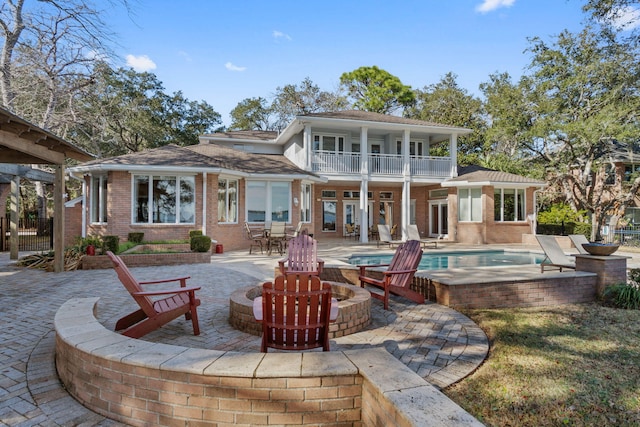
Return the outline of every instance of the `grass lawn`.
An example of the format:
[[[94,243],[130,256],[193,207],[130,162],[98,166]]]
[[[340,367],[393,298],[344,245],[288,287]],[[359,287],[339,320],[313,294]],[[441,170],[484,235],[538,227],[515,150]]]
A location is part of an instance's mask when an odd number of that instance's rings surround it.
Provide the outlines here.
[[[535,308],[470,310],[464,313],[475,321],[487,334],[491,343],[490,355],[483,365],[472,375],[443,391],[448,396],[485,424],[491,426],[640,426],[640,311],[610,308],[594,303],[590,304]]]

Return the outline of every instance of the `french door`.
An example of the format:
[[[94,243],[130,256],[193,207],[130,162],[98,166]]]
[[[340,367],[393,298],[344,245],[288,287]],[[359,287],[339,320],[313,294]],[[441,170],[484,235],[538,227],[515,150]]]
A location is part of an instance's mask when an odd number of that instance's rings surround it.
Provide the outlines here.
[[[429,202],[430,217],[429,224],[429,237],[435,237],[448,235],[448,202],[445,200],[435,201]]]

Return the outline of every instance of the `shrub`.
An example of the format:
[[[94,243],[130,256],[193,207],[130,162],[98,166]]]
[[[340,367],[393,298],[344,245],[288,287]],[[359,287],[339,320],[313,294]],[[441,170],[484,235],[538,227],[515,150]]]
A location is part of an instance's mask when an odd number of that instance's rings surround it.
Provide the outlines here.
[[[202,236],[203,234],[202,230],[190,230],[189,233],[189,237],[191,238],[195,236]]]
[[[606,288],[603,295],[605,302],[619,308],[628,309],[640,309],[640,288],[637,283],[622,283],[613,285]]]
[[[211,239],[209,236],[199,235],[191,237],[190,243],[190,247],[192,251],[197,252],[206,252],[210,250],[211,246]]]
[[[127,240],[133,243],[140,243],[143,241],[144,233],[142,232],[130,232],[129,234],[128,232],[128,236]]]
[[[104,244],[103,240],[98,236],[88,236],[84,238],[80,237],[77,238],[76,245],[78,247],[78,251],[83,254],[86,253],[87,246],[93,246],[97,249],[102,248]]]
[[[102,240],[104,241],[103,247],[105,251],[110,251],[114,253],[114,254],[118,253],[119,245],[119,237],[115,235],[106,235],[108,236],[103,236]]]

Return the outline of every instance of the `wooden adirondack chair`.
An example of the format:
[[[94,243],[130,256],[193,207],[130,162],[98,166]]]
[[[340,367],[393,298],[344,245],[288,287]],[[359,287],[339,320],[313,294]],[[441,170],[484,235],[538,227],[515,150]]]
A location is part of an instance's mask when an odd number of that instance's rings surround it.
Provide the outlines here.
[[[117,320],[115,330],[130,338],[139,338],[184,314],[186,319],[192,321],[194,335],[200,334],[197,312],[197,307],[201,301],[195,297],[195,291],[201,287],[186,287],[186,280],[190,277],[184,277],[152,281],[144,281],[138,282],[121,259],[110,251],[106,252],[112,262],[119,279],[124,286],[141,308]],[[171,289],[155,291],[144,291],[141,285],[172,283],[170,282],[180,282],[180,287],[175,287]]]
[[[390,263],[388,264],[366,265],[359,265],[360,272],[359,277],[361,288],[367,284],[381,289],[385,292],[381,294],[375,292],[371,292],[372,297],[383,301],[385,310],[388,310],[389,294],[391,293],[405,297],[417,303],[424,303],[424,295],[410,289],[413,278],[422,257],[423,252],[420,246],[420,242],[416,240],[411,240],[399,245]],[[367,269],[374,267],[387,267],[387,269],[381,272],[383,277],[380,279],[373,277],[367,275]]]
[[[289,245],[287,258],[279,260],[279,268],[282,275],[290,273],[300,273],[304,272],[313,275],[321,275],[324,265],[324,260],[317,257],[317,241],[311,237],[304,231],[300,235],[290,240]]]
[[[326,282],[321,282],[318,276],[292,274],[285,276],[278,276],[273,283],[267,282],[263,284],[261,321],[263,328],[261,351],[266,353],[268,348],[284,350],[305,350],[322,347],[324,351],[329,351],[330,347],[328,335],[331,318],[331,307],[332,301],[330,284]]]

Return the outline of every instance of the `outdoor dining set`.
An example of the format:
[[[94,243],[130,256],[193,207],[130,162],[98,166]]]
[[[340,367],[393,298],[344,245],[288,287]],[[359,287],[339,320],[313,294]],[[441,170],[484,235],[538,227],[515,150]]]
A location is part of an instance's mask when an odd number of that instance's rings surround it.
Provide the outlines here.
[[[245,223],[245,231],[250,242],[250,255],[254,247],[259,248],[262,254],[266,250],[268,255],[272,254],[275,249],[279,255],[283,255],[287,247],[287,242],[300,234],[302,226],[301,221],[295,229],[287,228],[286,223],[273,221],[265,223],[264,227],[256,228],[251,227],[248,223]]]

